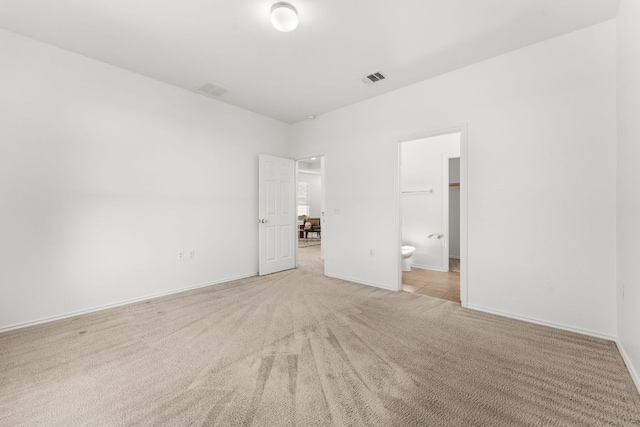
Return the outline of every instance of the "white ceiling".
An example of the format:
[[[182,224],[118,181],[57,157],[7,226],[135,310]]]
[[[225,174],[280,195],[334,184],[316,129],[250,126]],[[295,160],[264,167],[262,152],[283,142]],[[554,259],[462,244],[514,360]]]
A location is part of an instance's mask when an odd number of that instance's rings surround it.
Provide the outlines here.
[[[503,53],[615,17],[620,0],[288,0],[298,9],[301,25],[292,33],[280,33],[270,26],[269,15],[272,0],[0,0],[0,27],[188,90],[194,90],[209,81],[229,89],[219,100],[290,123],[305,119],[308,114],[320,114]],[[365,85],[360,78],[378,70],[389,76],[386,81],[373,85]]]

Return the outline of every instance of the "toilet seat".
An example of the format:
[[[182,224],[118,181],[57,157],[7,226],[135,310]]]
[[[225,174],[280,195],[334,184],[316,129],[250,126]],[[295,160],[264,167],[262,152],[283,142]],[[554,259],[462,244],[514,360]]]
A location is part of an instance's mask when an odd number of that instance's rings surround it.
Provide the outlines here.
[[[401,252],[403,256],[406,256],[412,254],[414,251],[415,253],[416,248],[411,246],[402,246],[401,248]]]

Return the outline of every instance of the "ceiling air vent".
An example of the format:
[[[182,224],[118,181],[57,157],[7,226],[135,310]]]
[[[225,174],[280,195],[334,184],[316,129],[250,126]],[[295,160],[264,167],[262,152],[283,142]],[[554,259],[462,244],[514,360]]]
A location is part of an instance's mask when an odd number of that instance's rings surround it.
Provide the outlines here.
[[[210,97],[214,97],[216,98],[222,95],[228,91],[227,89],[209,82],[204,83],[197,91],[200,93]]]
[[[368,75],[362,79],[365,83],[369,84],[378,82],[383,80],[386,79],[386,76],[380,72],[375,72],[375,73]]]

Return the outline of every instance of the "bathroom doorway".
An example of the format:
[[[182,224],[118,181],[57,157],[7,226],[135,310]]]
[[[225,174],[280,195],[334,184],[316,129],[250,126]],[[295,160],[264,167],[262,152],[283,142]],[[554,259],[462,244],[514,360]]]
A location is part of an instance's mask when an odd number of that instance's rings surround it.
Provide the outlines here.
[[[466,301],[466,287],[461,287],[464,264],[466,229],[462,223],[467,220],[463,208],[466,194],[463,145],[464,129],[460,128],[402,141],[399,145],[400,170],[399,185],[400,239],[400,290],[418,295],[433,297],[461,303]]]
[[[296,163],[296,177],[297,241],[297,267],[309,269],[324,274],[324,256],[326,248],[324,243],[326,234],[324,207],[325,203],[324,188],[324,167],[325,157],[320,155],[299,159]]]
[[[448,251],[449,267],[448,271],[460,274],[460,157],[448,158],[448,173],[449,177],[448,196],[448,204],[449,208],[448,213]]]

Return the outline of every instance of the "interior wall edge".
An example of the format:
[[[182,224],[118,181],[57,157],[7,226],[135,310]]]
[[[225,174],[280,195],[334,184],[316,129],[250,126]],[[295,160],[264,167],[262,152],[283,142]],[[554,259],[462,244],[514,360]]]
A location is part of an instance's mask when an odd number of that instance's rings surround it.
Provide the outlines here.
[[[414,263],[410,266],[413,268],[416,268],[424,270],[430,270],[440,272],[449,272],[449,271],[444,269],[433,266],[423,265],[425,264],[418,264]]]
[[[552,328],[576,333],[610,341],[617,342],[618,336],[581,328],[540,319],[497,310],[469,303],[465,308],[509,318],[543,326],[551,327]]]
[[[9,325],[0,325],[0,333],[4,333],[10,331],[67,319],[71,317],[93,313],[113,308],[121,307],[139,302],[198,289],[230,282],[247,278],[257,276],[258,272],[254,272],[214,281],[202,283],[182,288],[173,289],[168,291],[133,298],[113,303],[106,304],[89,308],[48,317],[21,323]]]
[[[363,281],[359,279],[355,279],[350,277],[343,276],[330,273],[325,273],[326,277],[334,278],[362,285],[370,286],[378,288],[395,292],[399,291],[393,286],[389,286],[385,284],[367,281]]]
[[[640,376],[634,367],[629,356],[628,355],[623,344],[618,337],[615,341],[618,349],[631,376],[639,393],[640,391]]]

